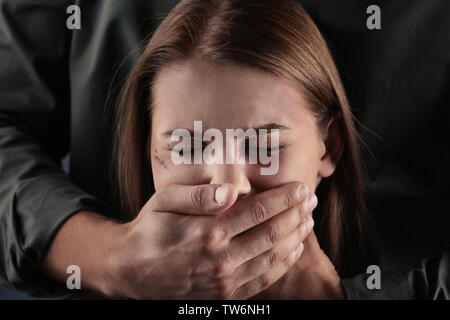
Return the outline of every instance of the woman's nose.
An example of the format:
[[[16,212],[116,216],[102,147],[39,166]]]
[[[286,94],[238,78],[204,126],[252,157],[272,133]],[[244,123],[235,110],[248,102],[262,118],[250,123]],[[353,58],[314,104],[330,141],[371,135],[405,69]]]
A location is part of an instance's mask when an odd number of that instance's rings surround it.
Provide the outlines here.
[[[241,197],[246,195],[251,192],[251,185],[245,173],[245,165],[235,164],[218,164],[210,166],[211,178],[211,184],[229,183],[234,185],[238,190],[238,195]]]

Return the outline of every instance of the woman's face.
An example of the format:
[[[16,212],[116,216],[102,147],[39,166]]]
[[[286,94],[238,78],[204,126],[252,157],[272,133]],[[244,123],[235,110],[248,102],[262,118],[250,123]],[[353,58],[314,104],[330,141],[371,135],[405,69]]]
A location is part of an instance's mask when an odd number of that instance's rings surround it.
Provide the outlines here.
[[[154,108],[153,107],[151,138],[151,164],[156,190],[170,184],[190,185],[228,183],[234,184],[243,198],[289,182],[303,182],[313,191],[321,178],[332,174],[335,167],[326,151],[324,139],[320,134],[312,113],[306,108],[305,101],[294,87],[282,78],[260,71],[245,67],[230,67],[214,66],[198,58],[193,58],[182,63],[163,69],[158,75],[153,88]],[[179,142],[172,142],[170,132],[176,129],[194,130],[194,121],[202,121],[203,131],[214,127],[223,133],[223,150],[225,154],[225,129],[269,128],[279,128],[279,169],[275,175],[261,175],[262,164],[239,163],[229,164],[184,164],[176,165],[171,159],[171,148]]]

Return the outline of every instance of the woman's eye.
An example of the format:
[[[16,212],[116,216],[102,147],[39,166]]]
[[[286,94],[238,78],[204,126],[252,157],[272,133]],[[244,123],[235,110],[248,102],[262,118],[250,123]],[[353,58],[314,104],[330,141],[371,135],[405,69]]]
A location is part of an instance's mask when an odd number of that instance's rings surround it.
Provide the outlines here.
[[[270,157],[273,152],[282,152],[287,145],[282,145],[275,147],[264,147],[246,144],[245,142],[244,147],[244,153],[245,157],[252,155],[256,155],[258,158],[260,153],[265,151],[266,155]],[[193,144],[188,146],[182,146],[178,145],[173,148],[169,148],[170,151],[177,154],[179,157],[183,157],[186,154],[194,159],[194,156],[197,152],[202,154],[207,146],[204,142],[201,147],[197,147]]]
[[[201,144],[203,145],[201,147],[197,147],[194,144],[190,145],[182,146],[178,145],[174,148],[170,148],[170,151],[173,152],[177,153],[178,155],[182,157],[184,155],[184,151],[185,152],[191,156],[193,157],[196,152],[203,152],[203,151],[206,146],[205,144]]]
[[[280,145],[282,146],[274,147],[269,147],[251,146],[246,147],[246,153],[247,155],[251,153],[252,152],[256,152],[258,155],[259,153],[259,152],[267,150],[267,155],[270,156],[272,152],[279,152],[285,148],[287,146],[285,145]]]

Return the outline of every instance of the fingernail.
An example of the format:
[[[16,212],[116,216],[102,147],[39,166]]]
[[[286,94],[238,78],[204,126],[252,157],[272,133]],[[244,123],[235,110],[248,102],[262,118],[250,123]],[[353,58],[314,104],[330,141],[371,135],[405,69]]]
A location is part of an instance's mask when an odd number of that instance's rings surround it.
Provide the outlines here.
[[[306,199],[309,194],[309,191],[307,186],[303,184],[299,187],[298,193],[299,191],[299,200],[302,201]]]
[[[311,216],[306,216],[304,224],[305,222],[306,231],[309,232],[313,229],[314,223],[314,221]]]
[[[215,193],[215,200],[218,204],[222,204],[226,202],[228,191],[228,186],[226,185],[222,185],[218,187],[217,186]]]
[[[313,194],[309,197],[306,207],[308,212],[311,211],[313,211],[316,207],[318,203],[317,195]]]
[[[295,256],[298,257],[300,256],[302,252],[304,247],[303,243],[301,243],[295,250]]]

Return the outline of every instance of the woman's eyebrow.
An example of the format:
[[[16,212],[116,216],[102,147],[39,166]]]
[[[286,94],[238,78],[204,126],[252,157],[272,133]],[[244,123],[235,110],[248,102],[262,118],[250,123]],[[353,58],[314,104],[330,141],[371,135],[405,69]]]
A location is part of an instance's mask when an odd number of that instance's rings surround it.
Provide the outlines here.
[[[290,129],[290,128],[280,124],[272,123],[267,123],[269,124],[264,124],[257,127],[251,128],[249,129],[251,129],[255,130],[259,135],[259,130],[267,130],[267,134],[271,134],[271,130],[279,129],[277,130],[286,130]],[[195,137],[195,133],[193,130],[185,128],[176,128],[178,129],[169,130],[163,133],[162,134],[162,135],[167,136],[171,136],[175,130],[180,129],[187,130],[191,136],[191,137]],[[197,136],[198,135],[202,136],[202,133],[197,132]],[[250,128],[246,128],[245,127],[244,132]],[[236,128],[235,128],[231,130],[236,130]]]
[[[290,129],[290,128],[280,124],[272,123],[267,123],[269,124],[264,124],[260,126],[251,129],[257,130],[255,131],[263,130],[265,130],[264,129],[268,131],[268,134],[272,133],[270,131],[270,130],[277,129],[281,131],[282,130],[286,130]]]
[[[191,136],[192,137],[196,136],[195,135],[195,132],[193,130],[185,128],[176,128],[176,129],[165,131],[167,132],[162,133],[162,135],[167,136],[171,136],[175,130],[181,129],[183,130],[187,130]],[[202,135],[202,133],[197,132],[198,135]]]

